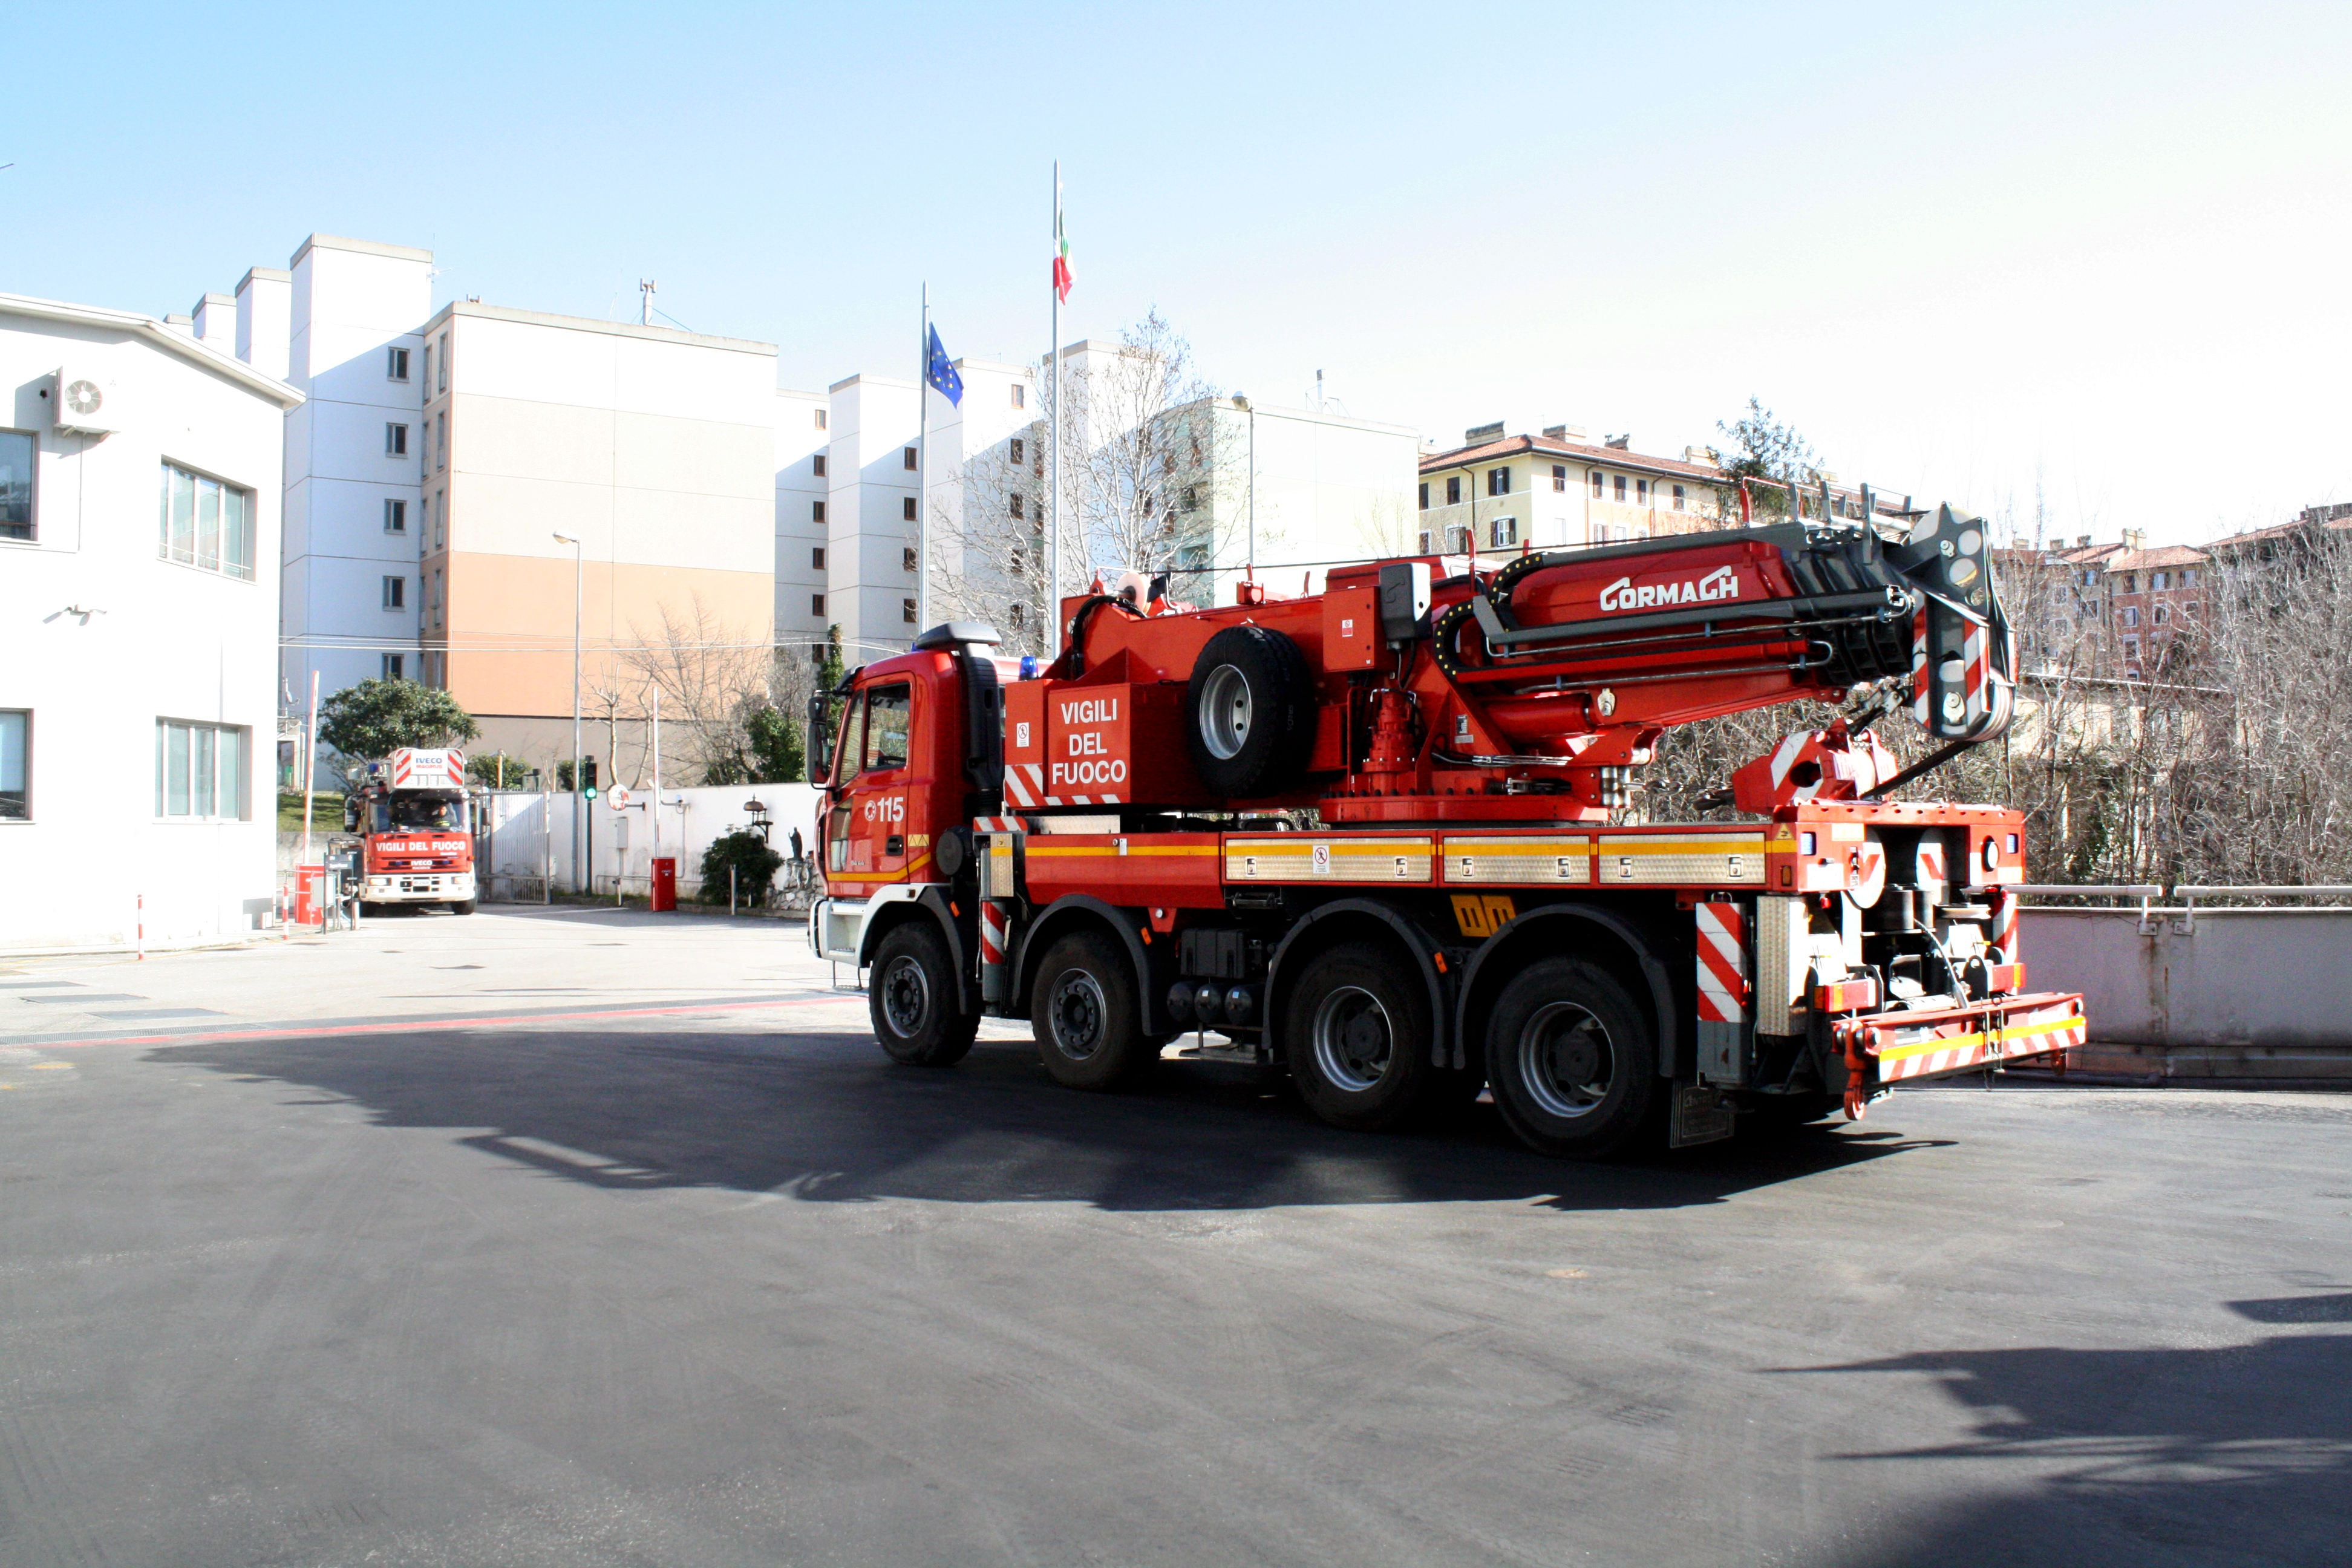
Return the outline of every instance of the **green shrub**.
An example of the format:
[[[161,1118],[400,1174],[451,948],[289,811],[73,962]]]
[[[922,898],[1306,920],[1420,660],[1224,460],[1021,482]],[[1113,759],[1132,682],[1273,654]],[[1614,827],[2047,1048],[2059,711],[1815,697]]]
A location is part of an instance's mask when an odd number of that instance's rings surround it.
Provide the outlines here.
[[[784,857],[772,848],[759,833],[750,828],[739,828],[711,843],[702,858],[700,899],[704,903],[723,904],[730,900],[730,868],[735,872],[735,892],[739,900],[755,908],[768,902],[774,875],[783,863]]]

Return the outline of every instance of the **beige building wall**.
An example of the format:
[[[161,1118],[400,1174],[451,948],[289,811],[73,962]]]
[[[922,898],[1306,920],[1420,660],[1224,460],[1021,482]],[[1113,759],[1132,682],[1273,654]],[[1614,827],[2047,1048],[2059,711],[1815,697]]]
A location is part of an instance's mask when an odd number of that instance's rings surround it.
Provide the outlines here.
[[[425,679],[446,687],[485,726],[484,747],[506,744],[538,761],[550,733],[568,734],[571,711],[575,548],[554,535],[577,537],[585,708],[639,707],[644,681],[618,666],[614,650],[677,633],[695,640],[767,647],[775,626],[775,405],[773,346],[663,329],[541,314],[467,302],[447,307],[423,329],[431,378],[423,416],[425,518],[422,606]]]

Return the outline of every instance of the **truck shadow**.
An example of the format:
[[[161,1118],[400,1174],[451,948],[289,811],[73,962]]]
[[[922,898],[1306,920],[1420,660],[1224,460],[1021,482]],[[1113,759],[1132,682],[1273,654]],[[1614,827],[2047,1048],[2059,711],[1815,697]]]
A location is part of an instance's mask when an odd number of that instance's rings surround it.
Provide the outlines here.
[[[1316,1122],[1286,1091],[1266,1087],[1249,1069],[1202,1063],[1163,1063],[1148,1084],[1129,1095],[1083,1095],[1052,1084],[1025,1041],[983,1040],[952,1070],[891,1066],[869,1042],[835,1036],[693,1032],[431,1031],[413,1035],[210,1042],[156,1047],[145,1060],[295,1084],[367,1110],[379,1126],[458,1129],[462,1143],[555,1177],[618,1190],[705,1185],[837,1202],[894,1196],[957,1202],[1076,1201],[1112,1210],[1172,1210],[1402,1202],[1517,1199],[1566,1210],[1675,1207],[1721,1202],[1738,1192],[1940,1145],[1874,1128],[1822,1124],[1622,1165],[1546,1160],[1518,1146],[1486,1107],[1472,1107],[1446,1126],[1402,1135],[1348,1134]]]
[[[2119,1350],[2047,1347],[1937,1352],[1805,1370],[1809,1373],[1927,1374],[1976,1418],[1972,1433],[1956,1442],[1828,1455],[1831,1463],[1939,1463],[1954,1501],[1929,1518],[1892,1525],[1888,1537],[1833,1562],[1875,1564],[2052,1563],[2340,1563],[2352,1534],[2352,1335],[2331,1332],[2273,1337],[2237,1346]],[[2337,1321],[2336,1297],[2304,1298],[2308,1307],[2236,1301],[2228,1305],[2256,1321]]]

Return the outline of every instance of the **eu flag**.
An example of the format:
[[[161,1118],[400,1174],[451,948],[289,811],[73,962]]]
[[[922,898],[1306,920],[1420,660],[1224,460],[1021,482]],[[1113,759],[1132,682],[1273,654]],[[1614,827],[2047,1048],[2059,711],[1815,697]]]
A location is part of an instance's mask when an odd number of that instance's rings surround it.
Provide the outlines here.
[[[927,384],[948,398],[951,405],[959,406],[963,388],[960,374],[949,358],[934,326],[929,332],[924,379]]]

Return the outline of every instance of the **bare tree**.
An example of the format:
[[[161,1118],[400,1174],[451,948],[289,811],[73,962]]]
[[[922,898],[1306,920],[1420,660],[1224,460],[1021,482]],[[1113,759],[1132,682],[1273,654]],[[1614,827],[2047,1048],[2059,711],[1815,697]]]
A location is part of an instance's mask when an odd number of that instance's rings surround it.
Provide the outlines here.
[[[798,648],[780,649],[748,629],[725,622],[696,594],[684,612],[664,604],[656,628],[632,626],[633,643],[618,651],[611,675],[597,685],[598,702],[606,703],[605,684],[613,688],[610,704],[616,721],[627,703],[641,716],[650,716],[652,690],[659,689],[664,723],[665,773],[675,756],[688,774],[702,782],[721,783],[753,776],[755,745],[749,727],[754,715],[772,708],[796,724],[815,681],[816,668]]]

